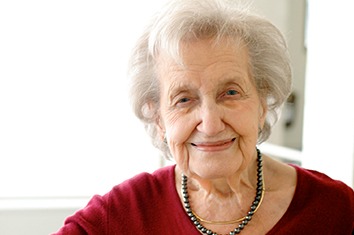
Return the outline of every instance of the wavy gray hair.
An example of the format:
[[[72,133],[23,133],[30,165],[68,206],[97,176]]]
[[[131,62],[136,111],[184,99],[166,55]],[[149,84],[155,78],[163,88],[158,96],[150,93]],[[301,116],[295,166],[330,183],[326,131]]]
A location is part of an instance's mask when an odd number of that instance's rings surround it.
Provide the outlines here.
[[[155,124],[159,114],[159,103],[160,99],[159,82],[157,74],[157,57],[162,50],[183,66],[179,48],[181,42],[206,38],[213,38],[217,44],[221,37],[228,36],[239,38],[246,43],[250,57],[249,67],[259,95],[263,102],[267,102],[268,110],[264,126],[262,131],[258,138],[258,143],[262,143],[269,138],[273,126],[278,119],[278,113],[291,91],[292,85],[292,76],[289,55],[286,41],[283,35],[273,24],[261,17],[250,12],[249,7],[226,0],[174,0],[168,4],[159,12],[155,16],[139,39],[133,51],[129,65],[128,75],[131,83],[130,92],[132,108],[136,115],[144,124],[154,146],[158,148],[167,159],[172,157],[168,146],[159,138]]]

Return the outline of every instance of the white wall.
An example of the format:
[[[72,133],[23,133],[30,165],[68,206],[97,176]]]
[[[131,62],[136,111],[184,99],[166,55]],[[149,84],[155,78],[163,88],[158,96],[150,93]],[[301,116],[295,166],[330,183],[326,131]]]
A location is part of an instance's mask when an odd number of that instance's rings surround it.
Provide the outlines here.
[[[271,137],[267,142],[273,144],[279,145],[298,150],[302,149],[303,112],[304,106],[304,90],[305,82],[306,60],[306,53],[307,53],[304,40],[305,36],[306,0],[270,0],[266,1],[262,0],[254,0],[254,6],[258,8],[259,12],[264,15],[284,33],[288,42],[289,50],[293,67],[293,80],[294,84],[293,91],[296,96],[296,102],[294,116],[295,116],[291,126],[286,127],[284,118],[286,114],[282,114],[277,124],[274,128]],[[286,107],[282,110],[286,111]]]
[[[56,232],[63,224],[65,218],[69,215],[73,214],[77,209],[52,209],[48,208],[48,209],[17,210],[0,210],[0,234],[5,235],[47,235]]]
[[[342,180],[349,185],[353,186],[354,126],[354,76],[353,72],[354,36],[353,29],[354,15],[351,10],[354,8],[354,2],[345,0],[336,1],[334,5],[332,1],[318,1],[314,0],[309,2],[308,51],[308,58],[305,97],[304,139],[303,146],[303,166],[309,168],[321,171],[336,179]]]
[[[152,147],[141,124],[133,114],[129,105],[127,90],[126,68],[131,48],[145,25],[146,20],[163,0],[152,3],[145,1],[95,1],[73,0],[53,1],[37,0],[31,1],[15,0],[0,2],[0,113],[0,149],[1,163],[0,178],[5,180],[0,181],[0,197],[55,197],[86,196],[107,191],[115,184],[142,171],[152,171],[160,166],[158,152]]]
[[[39,0],[28,1],[22,0],[0,1],[0,171],[0,234],[45,234],[56,231],[62,226],[64,219],[76,209],[85,205],[71,205],[76,197],[90,197],[94,194],[103,194],[108,191],[116,184],[142,171],[152,171],[160,166],[160,159],[158,153],[152,146],[141,124],[132,114],[127,97],[126,67],[131,48],[151,14],[165,0],[155,1],[130,0],[126,1],[96,1],[74,0],[53,1]],[[58,201],[64,198],[69,202],[58,207]],[[33,200],[41,200],[40,205]]]

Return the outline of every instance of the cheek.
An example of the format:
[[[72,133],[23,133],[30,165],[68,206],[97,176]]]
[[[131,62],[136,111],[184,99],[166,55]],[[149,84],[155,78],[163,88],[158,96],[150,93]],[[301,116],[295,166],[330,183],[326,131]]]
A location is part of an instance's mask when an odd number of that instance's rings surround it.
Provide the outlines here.
[[[168,115],[166,121],[166,133],[168,138],[169,146],[171,152],[174,158],[174,159],[181,169],[184,169],[185,173],[188,168],[189,162],[189,150],[187,147],[186,143],[192,134],[195,128],[196,124],[196,119],[191,115],[186,115],[188,116],[182,115],[174,114],[172,115]]]
[[[224,119],[227,124],[231,126],[232,129],[241,136],[247,136],[254,135],[254,133],[258,131],[258,113],[254,110],[257,110],[248,105],[238,105],[238,107],[234,107],[233,109],[229,109],[225,114],[225,119]]]
[[[196,119],[193,114],[186,115],[184,112],[184,114],[180,113],[171,113],[166,115],[166,133],[169,139],[170,143],[170,144],[180,146],[178,145],[183,145],[188,139],[194,130],[197,122]]]

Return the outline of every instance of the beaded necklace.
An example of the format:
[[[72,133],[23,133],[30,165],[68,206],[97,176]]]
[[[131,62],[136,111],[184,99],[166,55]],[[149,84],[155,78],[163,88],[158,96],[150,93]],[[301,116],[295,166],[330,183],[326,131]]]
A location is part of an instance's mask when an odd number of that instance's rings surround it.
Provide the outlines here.
[[[231,235],[239,234],[244,228],[252,218],[254,214],[258,209],[262,202],[264,195],[265,189],[265,183],[264,185],[262,162],[263,161],[261,151],[256,147],[257,153],[257,160],[258,164],[257,175],[257,190],[255,199],[248,213],[245,217],[236,220],[230,221],[223,221],[215,222],[206,220],[201,218],[193,212],[189,203],[189,199],[187,185],[187,176],[182,173],[182,190],[184,205],[186,211],[191,220],[196,227],[202,234],[213,235],[218,235],[218,234],[204,227],[200,222],[208,223],[213,224],[232,224],[237,222],[241,222],[238,227],[229,233]]]

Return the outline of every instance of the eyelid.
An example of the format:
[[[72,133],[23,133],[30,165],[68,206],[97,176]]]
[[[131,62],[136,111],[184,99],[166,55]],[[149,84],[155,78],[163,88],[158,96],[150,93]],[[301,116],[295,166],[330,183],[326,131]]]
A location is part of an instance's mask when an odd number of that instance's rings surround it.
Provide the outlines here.
[[[196,98],[193,95],[188,92],[183,91],[181,92],[174,97],[173,100],[174,105],[186,105],[193,101]],[[186,101],[181,101],[184,100]]]
[[[228,91],[232,91],[233,90],[239,93],[243,90],[242,89],[240,86],[237,85],[226,87],[224,90],[226,94]]]
[[[219,97],[221,99],[235,99],[240,97],[242,93],[242,89],[240,87],[236,87],[232,86],[233,87],[230,87],[224,90],[225,91],[221,93]],[[233,94],[226,94],[231,91],[235,91],[237,93]]]
[[[234,95],[233,93],[232,96],[239,94],[240,92],[235,89],[232,89],[228,90],[224,93],[226,94],[232,91],[232,92],[236,92],[235,93]],[[230,95],[232,95],[230,94],[228,94]]]

